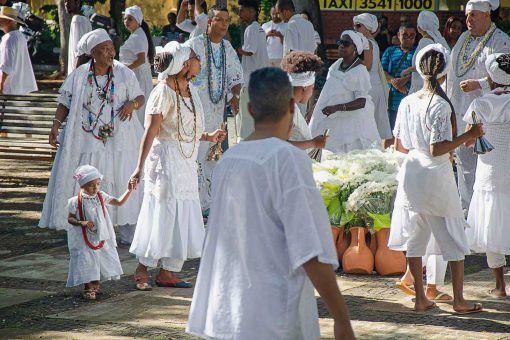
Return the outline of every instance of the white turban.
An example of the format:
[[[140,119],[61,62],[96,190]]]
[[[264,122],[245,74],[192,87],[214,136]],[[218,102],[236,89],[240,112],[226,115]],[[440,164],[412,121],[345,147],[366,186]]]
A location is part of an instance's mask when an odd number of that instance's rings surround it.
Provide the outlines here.
[[[356,48],[358,55],[362,53],[365,49],[369,49],[369,43],[365,36],[362,34],[358,32],[356,32],[352,30],[347,30],[343,32],[342,33],[340,38],[344,37],[346,35],[350,37],[354,44]]]
[[[445,47],[449,48],[447,43],[439,31],[439,21],[437,15],[430,11],[421,11],[418,17],[417,21],[417,25],[420,29],[424,31],[432,38],[435,43],[439,43]]]
[[[314,84],[315,80],[315,72],[310,71],[310,72],[295,73],[291,73],[289,74],[289,78],[293,87],[306,87]]]
[[[483,12],[488,12],[496,10],[499,6],[500,2],[499,0],[470,0],[467,4],[465,10],[466,12],[471,10],[475,10]]]
[[[163,52],[167,52],[172,55],[172,59],[167,69],[162,72],[158,75],[158,80],[165,80],[168,76],[178,74],[182,70],[184,66],[184,62],[188,60],[190,56],[191,52],[191,48],[180,43],[176,41],[172,41],[167,43],[163,49]]]
[[[83,5],[81,8],[81,10],[84,16],[90,19],[90,18],[95,12],[95,10],[93,6],[87,5]]]
[[[498,62],[495,60],[504,53],[495,53],[497,54],[492,54],[487,57],[485,64],[487,71],[491,79],[496,83],[502,85],[510,85],[510,76],[507,72],[500,68]]]
[[[75,170],[75,175],[74,173],[73,179],[77,181],[80,187],[84,186],[87,183],[96,179],[102,179],[103,177],[96,168],[90,165],[82,165]]]
[[[437,76],[436,79],[439,79],[446,75],[450,68],[451,64],[450,54],[449,50],[442,45],[437,43],[435,44],[429,44],[419,51],[416,57],[416,70],[424,80],[427,77],[423,73],[420,66],[420,62],[425,53],[433,50],[438,52],[443,55],[445,61],[445,65],[443,69]]]
[[[77,46],[78,56],[86,54],[86,55],[90,55],[93,48],[98,45],[106,41],[111,41],[110,37],[106,31],[103,28],[99,28],[87,33],[81,37],[79,41]]]
[[[354,15],[353,22],[355,24],[361,24],[365,26],[371,33],[375,33],[377,31],[378,27],[378,21],[376,16],[372,14],[366,13],[362,13],[362,14],[355,16]]]
[[[124,16],[129,15],[130,15],[137,21],[140,26],[143,20],[143,14],[141,8],[135,5],[125,9]]]

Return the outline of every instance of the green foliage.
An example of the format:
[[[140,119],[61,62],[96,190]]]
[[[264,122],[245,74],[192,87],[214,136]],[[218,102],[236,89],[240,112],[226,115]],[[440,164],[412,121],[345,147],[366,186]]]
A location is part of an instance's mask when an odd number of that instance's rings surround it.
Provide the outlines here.
[[[231,44],[236,51],[237,49],[237,48],[241,47],[241,29],[240,25],[234,24],[230,24],[228,29],[231,39]]]
[[[102,4],[106,3],[106,0],[82,0],[82,5],[90,5],[92,6],[96,4],[96,3],[100,3]]]
[[[151,34],[153,37],[157,37],[162,36],[162,27],[153,26],[151,29]]]
[[[271,8],[276,4],[276,0],[261,0],[260,5],[260,13],[259,18],[262,22],[266,22],[270,20],[271,20],[270,13]]]
[[[496,23],[497,28],[501,29],[501,30],[507,34],[510,34],[510,20],[503,20],[505,21],[500,21]]]
[[[58,6],[56,5],[44,5],[46,6],[42,6],[36,14],[42,15],[46,17],[45,18],[49,20],[53,20],[57,22],[58,25],[58,19],[59,21],[58,14]]]
[[[121,24],[117,26],[117,31],[118,35],[122,42],[126,41],[130,34],[129,30],[126,28],[124,24]]]

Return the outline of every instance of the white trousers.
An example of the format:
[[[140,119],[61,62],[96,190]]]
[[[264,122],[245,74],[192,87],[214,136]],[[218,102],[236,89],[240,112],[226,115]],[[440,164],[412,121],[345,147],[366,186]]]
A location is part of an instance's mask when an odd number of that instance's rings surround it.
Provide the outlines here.
[[[504,254],[499,254],[488,252],[486,253],[487,257],[487,261],[489,268],[494,269],[498,268],[503,267],[506,265],[506,259]]]
[[[477,159],[477,155],[473,153],[473,148],[469,148],[462,145],[456,149],[457,161],[457,175],[459,192],[461,199],[461,204],[463,209],[468,210],[471,200],[473,193],[473,187],[475,179],[475,174]]]
[[[438,255],[425,255],[422,259],[422,263],[426,266],[426,270],[427,284],[444,285],[444,281],[447,267],[448,263],[447,261],[443,260],[442,256]]]

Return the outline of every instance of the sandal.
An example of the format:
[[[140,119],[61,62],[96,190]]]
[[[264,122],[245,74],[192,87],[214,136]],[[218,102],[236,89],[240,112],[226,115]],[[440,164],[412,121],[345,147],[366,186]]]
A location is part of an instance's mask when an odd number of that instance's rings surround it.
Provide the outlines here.
[[[155,281],[157,286],[162,287],[184,288],[192,288],[192,284],[188,283],[184,281],[180,281],[176,282],[177,277],[173,276],[171,280],[167,281],[163,280],[158,277],[157,277]]]
[[[96,300],[96,291],[92,289],[85,289],[83,292],[82,296],[85,300],[90,301]]]
[[[416,294],[414,286],[414,284],[408,284],[403,281],[398,281],[400,282],[396,282],[396,286],[400,289],[405,293],[412,296],[415,296]]]
[[[500,296],[493,293],[494,289],[491,289],[486,292],[488,293],[486,293],[489,298],[499,300],[507,298],[507,296]]]
[[[460,315],[476,313],[480,312],[484,309],[483,308],[482,304],[478,303],[474,303],[473,306],[473,308],[468,310],[462,311],[454,311],[453,315]]]
[[[453,298],[449,295],[447,293],[441,292],[435,297],[436,298],[430,299],[435,302],[441,302],[439,303],[445,302],[449,302],[453,301]],[[445,297],[447,298],[442,298]]]
[[[146,275],[138,276],[134,275],[135,288],[138,290],[144,291],[148,291],[152,290],[152,287],[148,281],[149,281],[149,277]],[[139,282],[143,280],[148,282]]]

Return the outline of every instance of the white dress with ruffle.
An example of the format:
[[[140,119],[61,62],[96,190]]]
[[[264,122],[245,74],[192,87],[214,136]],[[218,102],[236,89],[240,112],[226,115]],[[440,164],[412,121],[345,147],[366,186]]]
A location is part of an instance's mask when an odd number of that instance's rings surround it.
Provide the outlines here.
[[[141,263],[147,266],[155,267],[160,259],[164,269],[171,271],[180,271],[185,260],[200,257],[205,233],[199,196],[197,159],[200,137],[204,130],[203,109],[196,88],[189,86],[196,112],[196,135],[193,131],[194,127],[195,115],[188,107],[192,108],[190,98],[178,99],[181,115],[179,120],[177,108],[177,97],[175,91],[164,82],[160,82],[153,90],[148,100],[146,114],[150,115],[163,114],[163,119],[159,132],[146,159],[144,170],[144,197],[133,242],[129,251],[136,255]],[[189,142],[179,140],[178,128],[182,137]]]
[[[98,246],[101,240],[105,242],[102,248],[95,250],[91,248],[86,244],[81,227],[68,224],[67,228],[68,246],[70,254],[69,274],[68,275],[67,286],[70,287],[93,281],[115,279],[119,279],[123,272],[117,251],[117,246],[115,234],[106,206],[113,197],[101,191],[105,210],[104,216],[100,200],[97,195],[92,196],[82,193],[82,204],[86,220],[94,223],[95,227],[95,234],[87,233],[87,237],[90,243],[94,246]],[[69,199],[66,211],[75,215],[79,220],[78,201],[78,197],[76,196]]]
[[[338,70],[343,59],[339,59],[330,68],[328,73],[327,80],[316,104],[310,124],[312,136],[322,135],[326,129],[330,129],[329,136],[330,136],[326,148],[336,153],[346,153],[355,150],[361,150],[376,146],[380,142],[380,138],[374,116],[374,105],[369,94],[371,87],[369,74],[365,66],[361,64],[345,72]],[[322,109],[327,106],[347,103],[360,98],[366,98],[366,103],[364,108],[352,111],[339,111],[327,116],[323,114]]]

